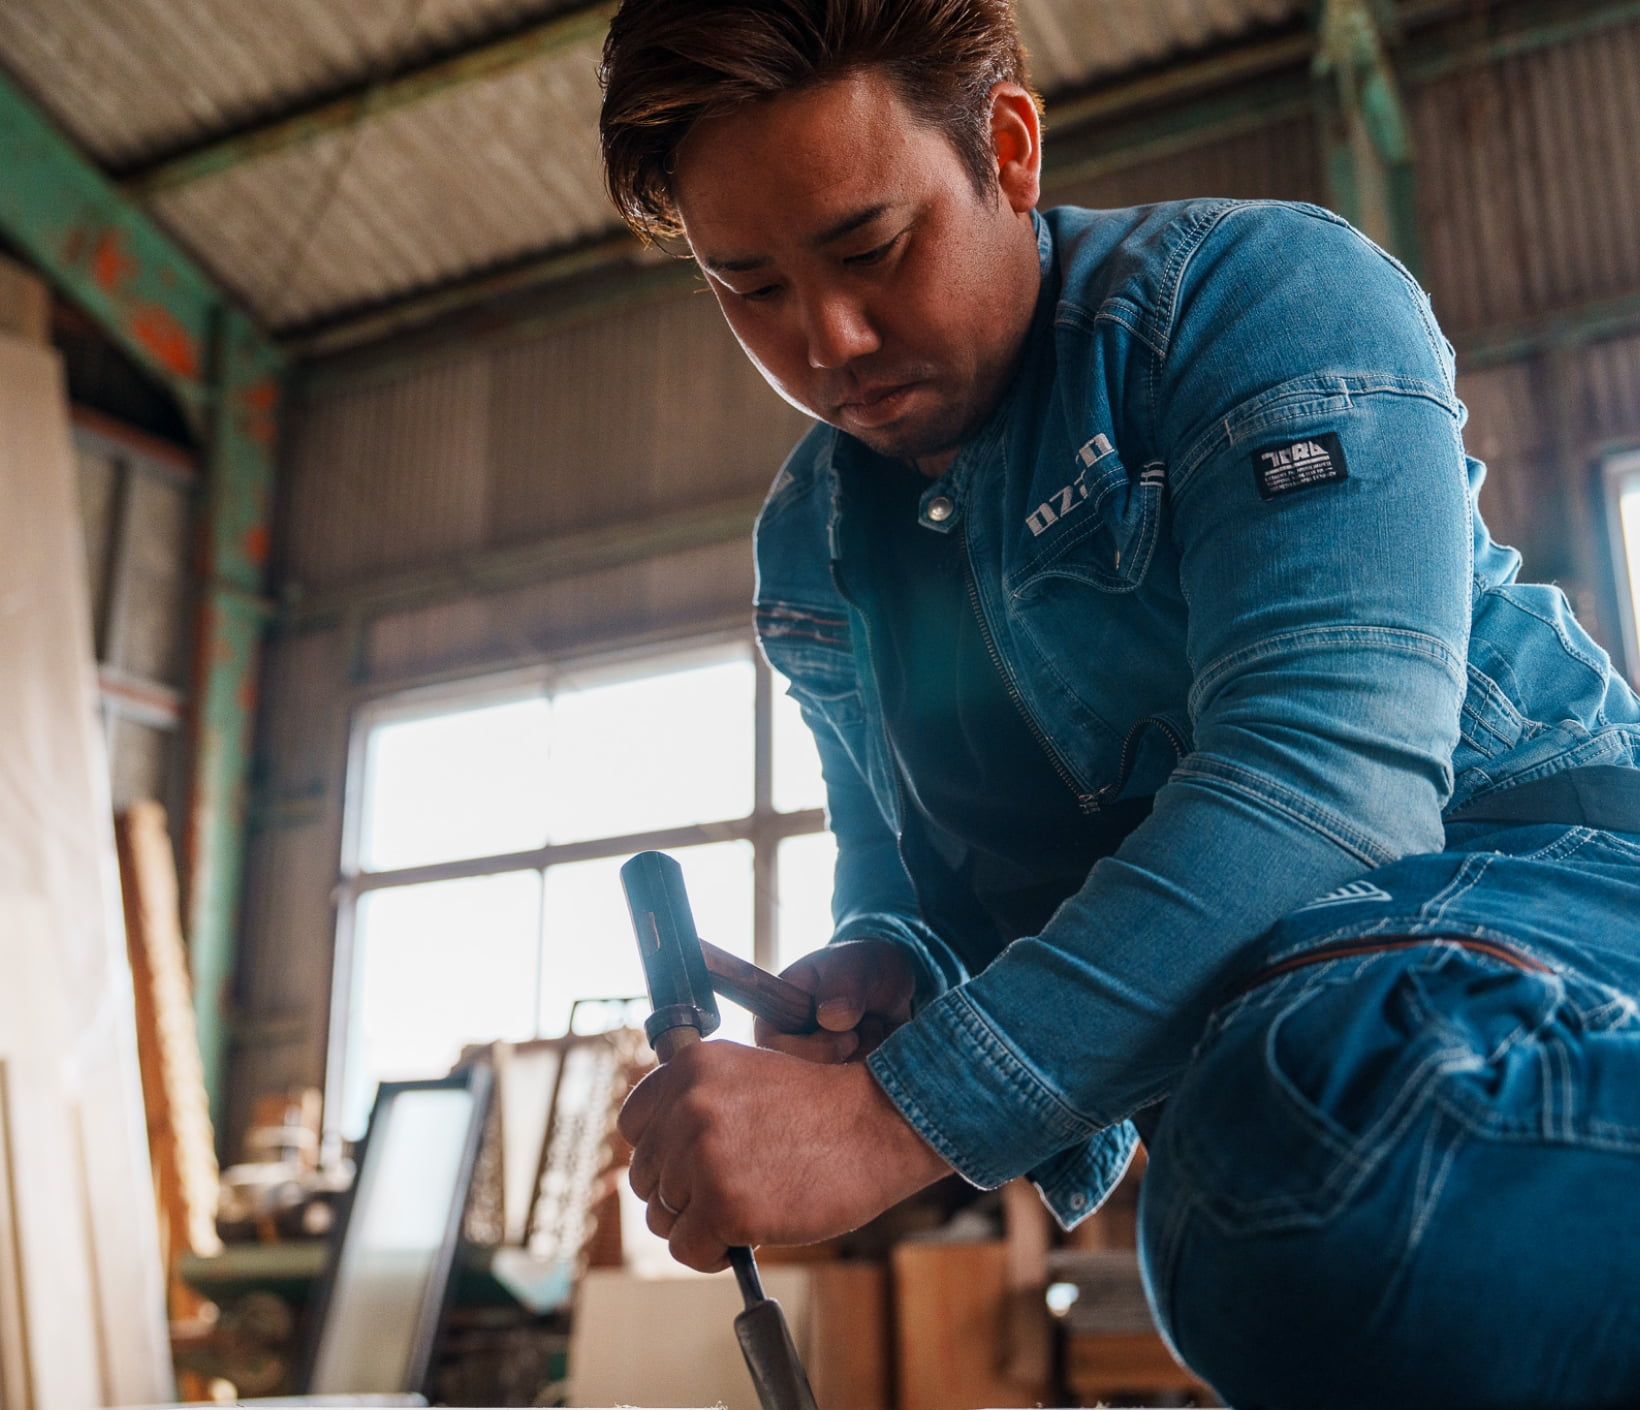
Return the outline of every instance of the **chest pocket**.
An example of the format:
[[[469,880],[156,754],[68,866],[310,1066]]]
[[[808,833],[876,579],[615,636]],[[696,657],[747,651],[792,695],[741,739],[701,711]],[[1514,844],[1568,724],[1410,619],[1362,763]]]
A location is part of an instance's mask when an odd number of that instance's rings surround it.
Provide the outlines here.
[[[1011,595],[1028,598],[1052,579],[1069,579],[1109,593],[1132,592],[1145,578],[1156,546],[1166,486],[1165,471],[1161,463],[1146,466],[1136,474],[1131,474],[1105,436],[1099,435],[1080,450],[1076,475],[1026,512],[1018,529],[1016,565],[1007,575],[1005,586]]]

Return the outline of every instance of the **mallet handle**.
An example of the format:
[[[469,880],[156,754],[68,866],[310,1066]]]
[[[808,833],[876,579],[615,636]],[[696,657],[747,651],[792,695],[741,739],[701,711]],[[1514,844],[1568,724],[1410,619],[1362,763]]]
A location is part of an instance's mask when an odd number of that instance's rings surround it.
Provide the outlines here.
[[[780,1033],[805,1034],[819,1030],[814,995],[702,939],[701,950],[714,990],[769,1023]]]

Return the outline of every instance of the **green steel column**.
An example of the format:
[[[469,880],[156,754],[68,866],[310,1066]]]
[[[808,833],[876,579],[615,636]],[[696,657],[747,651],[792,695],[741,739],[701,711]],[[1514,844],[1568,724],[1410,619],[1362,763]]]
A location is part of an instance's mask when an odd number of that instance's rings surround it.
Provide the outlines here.
[[[181,248],[105,178],[20,90],[0,75],[0,229],[38,269],[102,325],[108,335],[142,367],[172,391],[197,429],[204,426],[208,403],[207,363],[213,319],[221,294]]]
[[[267,614],[262,596],[267,558],[282,356],[183,249],[95,167],[16,86],[0,75],[0,232],[177,400],[205,446],[208,472],[196,669],[192,686],[193,753],[185,867],[189,898],[188,927],[202,1055],[214,1115],[220,1124],[243,865],[244,810],[262,632]]]
[[[1422,263],[1416,213],[1411,132],[1387,48],[1394,26],[1394,11],[1379,0],[1319,0],[1316,16],[1316,47],[1313,69],[1328,188],[1333,207],[1420,275]]]
[[[224,306],[215,337],[201,600],[196,629],[195,696],[191,713],[193,757],[186,849],[190,864],[188,927],[199,1039],[215,1123],[221,1130],[243,884],[246,820],[261,646],[271,609],[263,594],[268,556],[282,366],[280,357],[243,313]]]

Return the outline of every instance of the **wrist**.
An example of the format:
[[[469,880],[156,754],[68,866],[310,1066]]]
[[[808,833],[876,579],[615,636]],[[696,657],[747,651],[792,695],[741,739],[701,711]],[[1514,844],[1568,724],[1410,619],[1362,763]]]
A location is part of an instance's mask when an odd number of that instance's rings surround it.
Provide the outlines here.
[[[879,1175],[884,1206],[895,1203],[953,1172],[954,1168],[917,1132],[864,1064],[849,1064],[850,1079],[860,1085],[859,1099],[856,1105],[862,1128],[859,1134],[861,1148],[871,1152],[871,1166]]]

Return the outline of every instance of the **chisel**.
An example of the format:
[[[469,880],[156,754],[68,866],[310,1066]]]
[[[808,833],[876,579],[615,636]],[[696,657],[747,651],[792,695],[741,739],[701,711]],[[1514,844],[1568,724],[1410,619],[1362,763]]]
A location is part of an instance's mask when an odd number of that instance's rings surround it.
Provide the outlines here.
[[[661,852],[643,852],[627,861],[620,872],[654,1010],[645,1023],[646,1034],[661,1063],[717,1029],[720,1020],[707,963],[694,923],[678,862]],[[727,1252],[746,1307],[735,1319],[735,1331],[762,1410],[818,1410],[813,1394],[778,1302],[765,1296],[750,1247],[730,1247]],[[754,972],[774,984],[794,988],[760,971]],[[794,989],[808,1004],[812,1020],[812,998]],[[788,1004],[788,1017],[799,1017]]]

